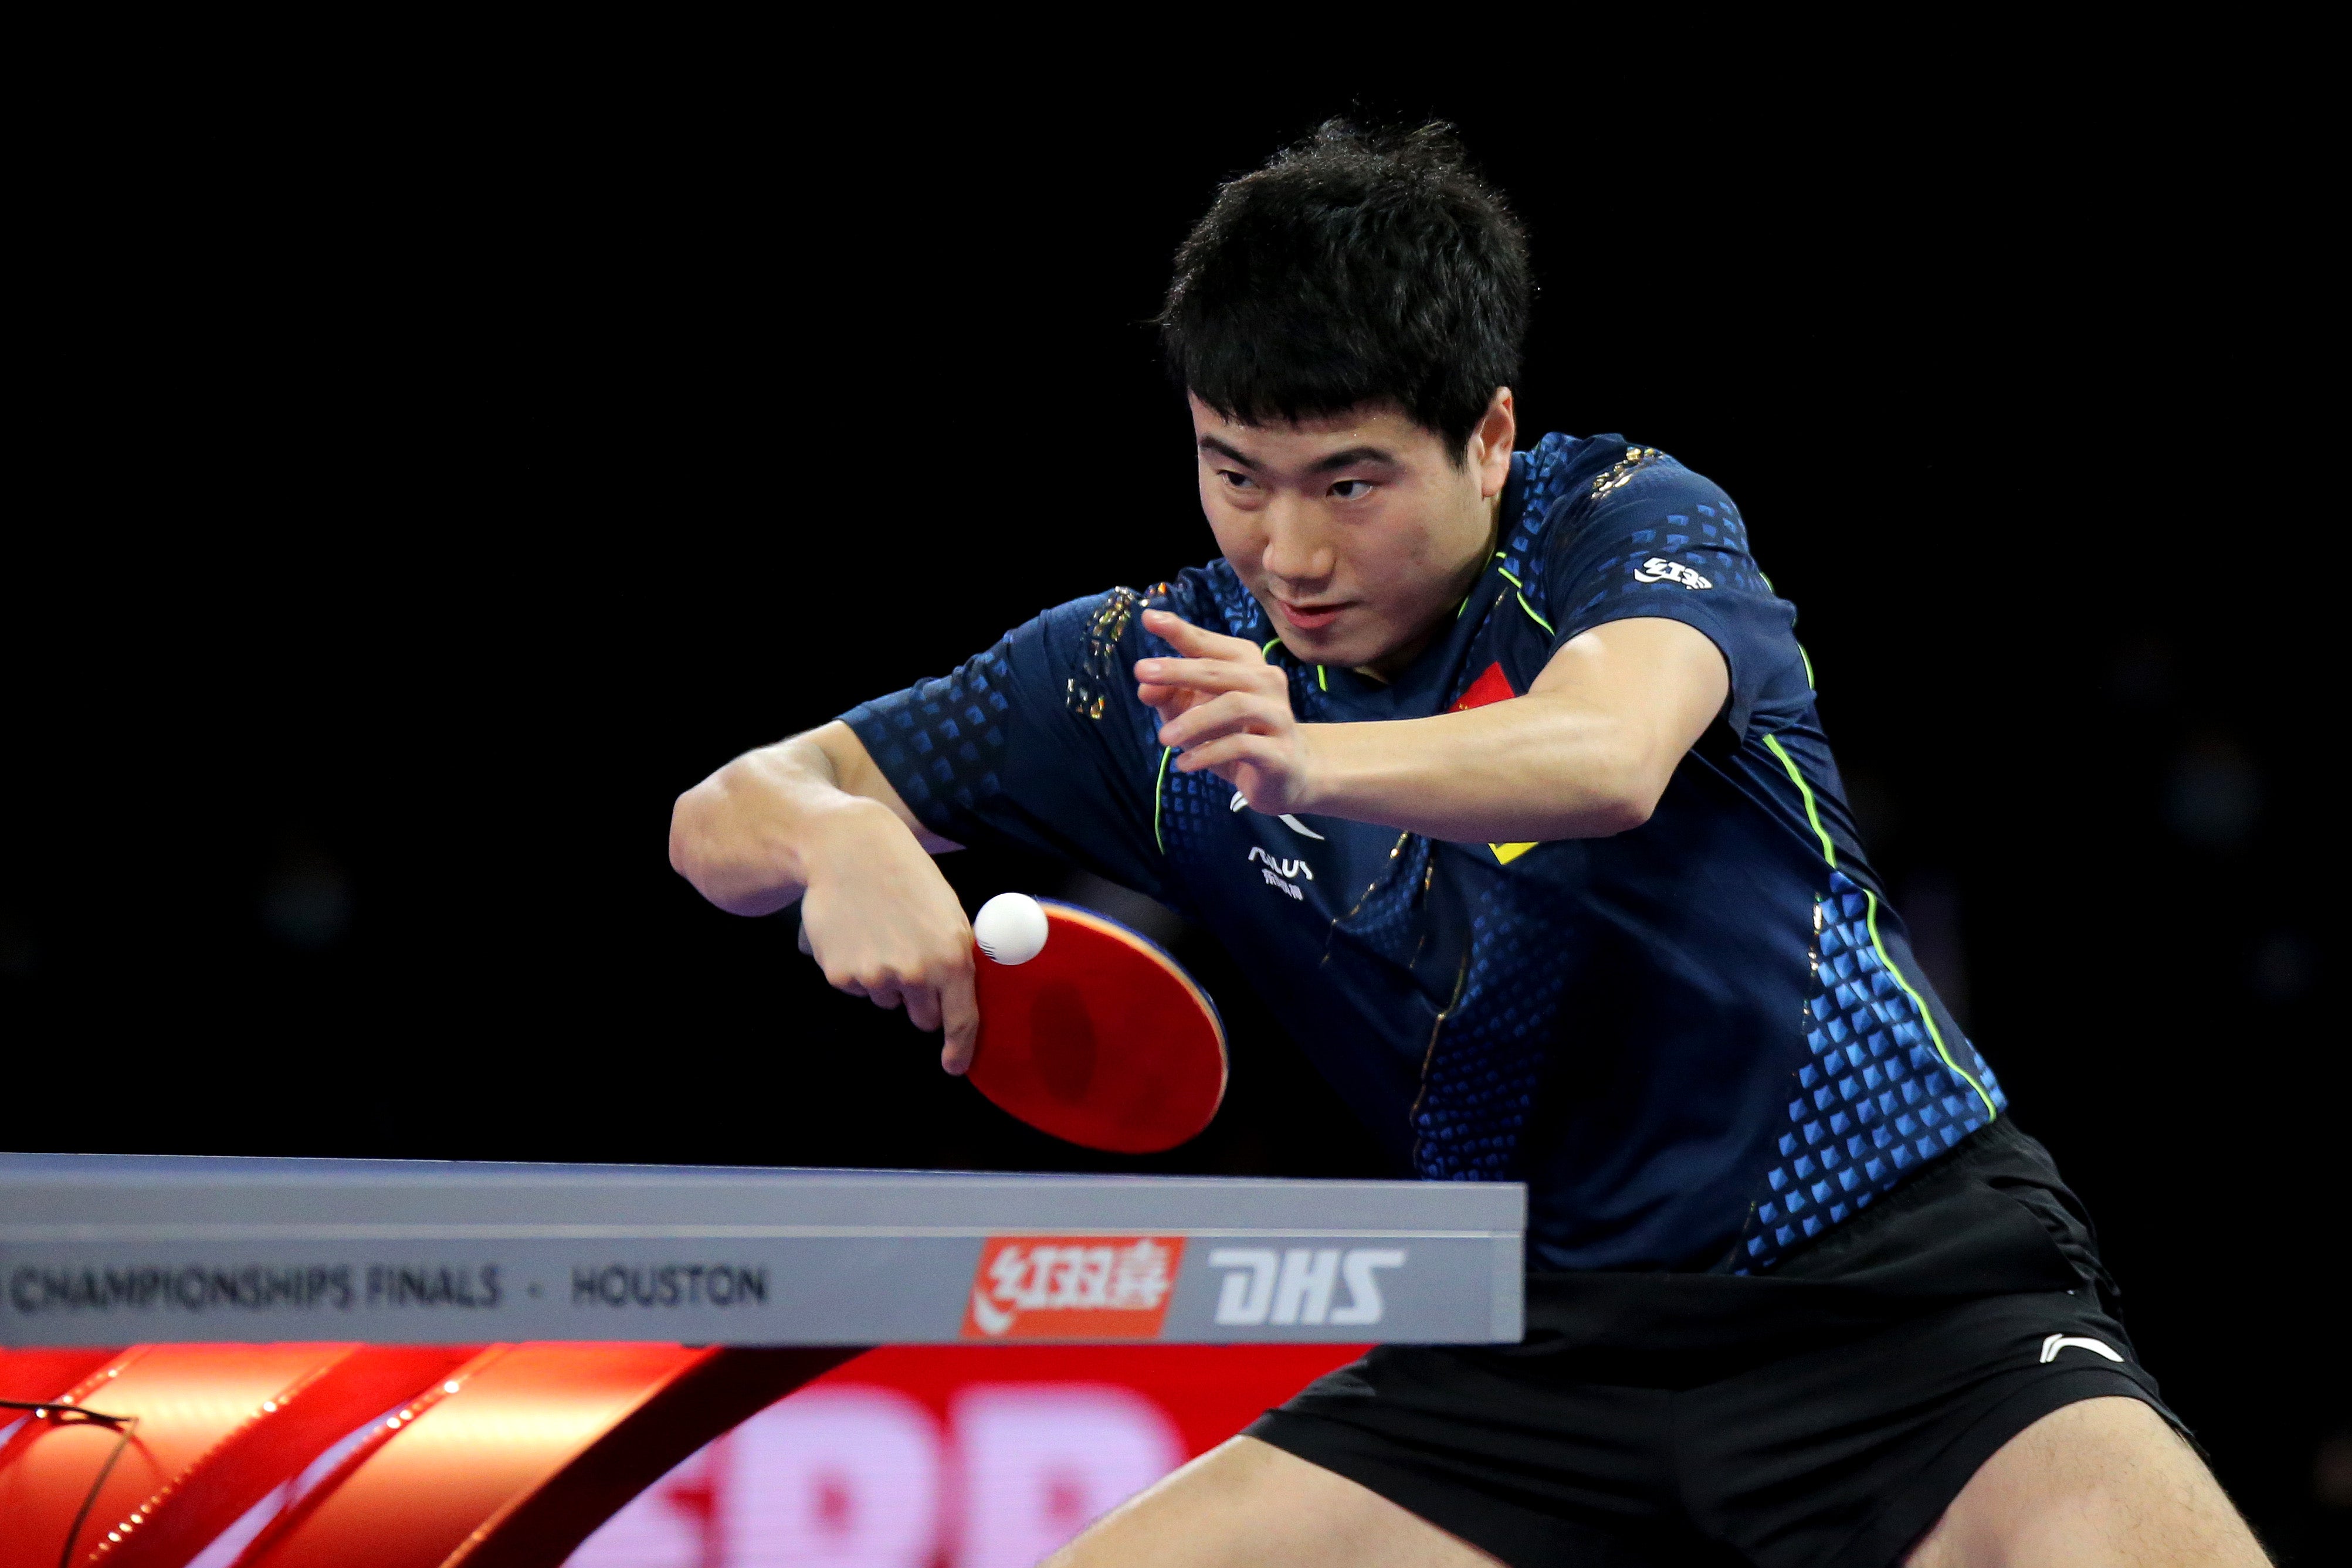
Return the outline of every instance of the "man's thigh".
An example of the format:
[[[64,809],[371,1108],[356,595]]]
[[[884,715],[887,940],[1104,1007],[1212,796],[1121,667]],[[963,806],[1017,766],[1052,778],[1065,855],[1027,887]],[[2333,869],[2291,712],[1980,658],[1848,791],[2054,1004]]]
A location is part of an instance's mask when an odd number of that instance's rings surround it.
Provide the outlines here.
[[[1357,1483],[1256,1439],[1241,1436],[1204,1455],[1108,1514],[1045,1565],[1053,1568],[1496,1568],[1497,1561]]]
[[[2079,1401],[2048,1414],[2012,1437],[1985,1462],[1906,1558],[1906,1568],[2027,1568],[2042,1564],[2074,1568],[2263,1565],[2269,1561],[2203,1462],[2153,1408],[2136,1398],[2109,1396]]]

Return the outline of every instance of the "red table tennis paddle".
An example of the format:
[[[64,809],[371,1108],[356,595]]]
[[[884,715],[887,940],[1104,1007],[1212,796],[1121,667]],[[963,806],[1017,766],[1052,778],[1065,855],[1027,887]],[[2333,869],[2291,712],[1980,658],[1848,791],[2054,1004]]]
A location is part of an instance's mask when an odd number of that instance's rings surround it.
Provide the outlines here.
[[[1124,1153],[1155,1153],[1181,1144],[1204,1129],[1221,1104],[1228,1071],[1222,1021],[1210,999],[1161,947],[1114,921],[1073,905],[1040,899],[1048,927],[1043,948],[1023,964],[1000,964],[982,950],[975,955],[979,1034],[969,1078],[994,1104],[1040,1130],[1087,1148]]]

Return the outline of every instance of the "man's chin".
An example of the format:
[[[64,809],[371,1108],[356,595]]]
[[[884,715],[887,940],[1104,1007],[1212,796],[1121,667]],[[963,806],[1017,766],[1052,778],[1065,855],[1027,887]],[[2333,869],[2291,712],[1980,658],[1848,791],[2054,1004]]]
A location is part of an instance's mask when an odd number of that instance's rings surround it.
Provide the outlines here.
[[[1350,633],[1335,627],[1330,632],[1319,635],[1287,628],[1277,628],[1283,647],[1295,658],[1304,664],[1345,668],[1374,666],[1393,651],[1390,643],[1363,635],[1360,632]]]

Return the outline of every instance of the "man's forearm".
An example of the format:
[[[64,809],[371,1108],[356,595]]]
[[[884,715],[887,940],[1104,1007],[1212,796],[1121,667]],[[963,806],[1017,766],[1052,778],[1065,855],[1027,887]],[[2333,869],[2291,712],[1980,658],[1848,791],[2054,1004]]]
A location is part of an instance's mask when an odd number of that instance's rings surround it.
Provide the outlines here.
[[[885,803],[845,789],[835,761],[814,732],[740,756],[682,795],[674,809],[670,842],[671,864],[716,905],[738,915],[761,915],[786,907],[800,898],[809,883],[811,857],[845,834],[908,831]]]
[[[1525,841],[1607,836],[1641,825],[1654,809],[1674,760],[1658,757],[1641,727],[1569,701],[1535,695],[1479,709],[1419,719],[1301,727],[1313,759],[1314,797],[1304,810],[1397,828],[1452,841]]]
[[[1458,841],[1514,842],[1612,835],[1645,822],[1686,753],[1728,703],[1728,666],[1714,643],[1697,629],[1668,618],[1630,617],[1580,632],[1557,650],[1523,695],[1473,709],[1417,719],[1328,725],[1298,724],[1291,706],[1287,675],[1250,642],[1203,631],[1166,612],[1146,611],[1146,625],[1182,656],[1143,658],[1135,666],[1139,696],[1161,716],[1160,742],[1181,752],[1181,771],[1213,770],[1241,789],[1262,812],[1321,813]]]
[[[673,812],[671,862],[709,900],[733,914],[761,916],[801,901],[801,946],[823,968],[829,985],[887,1008],[902,1007],[918,1028],[942,1030],[941,1066],[959,1074],[970,1064],[977,1036],[971,931],[958,899],[929,856],[957,847],[923,829],[852,730],[839,721],[738,758],[680,797]]]

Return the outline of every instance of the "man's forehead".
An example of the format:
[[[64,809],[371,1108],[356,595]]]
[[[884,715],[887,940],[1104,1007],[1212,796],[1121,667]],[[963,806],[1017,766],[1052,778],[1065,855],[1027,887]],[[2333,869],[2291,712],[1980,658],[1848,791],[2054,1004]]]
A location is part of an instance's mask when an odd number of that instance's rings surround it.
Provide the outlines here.
[[[1434,439],[1392,404],[1365,404],[1332,414],[1308,416],[1295,422],[1278,421],[1251,423],[1232,420],[1195,397],[1191,397],[1196,437],[1204,449],[1220,450],[1270,467],[1310,466],[1337,455],[1367,448],[1391,459],[1408,459]]]

